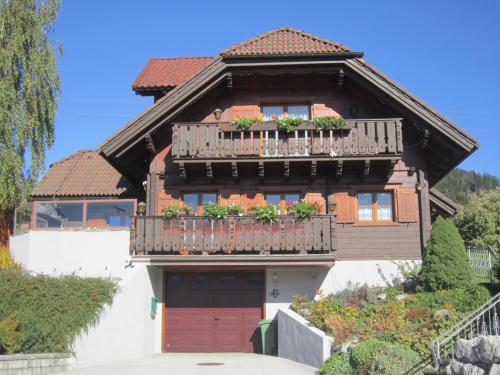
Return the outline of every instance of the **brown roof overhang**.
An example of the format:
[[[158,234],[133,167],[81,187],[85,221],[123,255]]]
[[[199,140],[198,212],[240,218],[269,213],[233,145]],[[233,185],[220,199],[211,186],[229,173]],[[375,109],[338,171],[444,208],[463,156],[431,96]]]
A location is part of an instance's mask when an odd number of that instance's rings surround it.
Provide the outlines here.
[[[453,217],[457,212],[458,208],[458,204],[436,189],[432,188],[429,192],[429,198],[431,206],[443,216],[448,217]]]

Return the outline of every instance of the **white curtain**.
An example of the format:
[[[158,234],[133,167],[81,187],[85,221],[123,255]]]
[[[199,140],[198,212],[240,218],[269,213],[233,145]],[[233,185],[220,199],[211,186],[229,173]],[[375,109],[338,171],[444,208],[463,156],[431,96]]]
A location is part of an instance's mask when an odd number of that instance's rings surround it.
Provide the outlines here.
[[[392,220],[392,208],[390,207],[378,207],[378,220]]]
[[[362,220],[369,221],[373,220],[373,215],[372,208],[370,207],[360,207],[358,210],[358,214],[359,220]]]

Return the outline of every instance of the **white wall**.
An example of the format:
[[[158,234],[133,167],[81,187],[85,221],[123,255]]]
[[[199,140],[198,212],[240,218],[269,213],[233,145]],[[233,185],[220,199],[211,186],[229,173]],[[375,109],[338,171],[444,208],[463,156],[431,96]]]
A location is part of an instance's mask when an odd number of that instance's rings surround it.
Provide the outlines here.
[[[278,329],[278,357],[285,358],[317,368],[321,367],[326,359],[330,357],[333,339],[320,330],[314,327],[305,319],[296,313],[289,309],[284,309],[280,308],[277,313]]]
[[[271,268],[266,270],[266,318],[271,319],[275,316],[279,308],[287,308],[291,302],[294,295],[301,294],[305,294],[312,300],[320,291],[325,295],[337,292],[346,288],[349,282],[361,284],[367,284],[371,286],[382,286],[386,285],[380,272],[390,281],[396,276],[400,276],[396,266],[393,262],[386,260],[362,260],[358,261],[337,261],[332,268]],[[277,289],[280,294],[276,297],[272,296],[273,289]],[[277,275],[277,283],[273,284],[273,274]]]
[[[78,231],[33,231],[10,237],[10,250],[14,260],[28,270],[33,272],[56,276],[57,275],[74,273],[79,276],[124,278],[127,272],[126,263],[130,258],[129,253],[129,243],[130,239],[128,230],[110,231],[88,231],[80,230]]]
[[[75,356],[74,368],[79,368],[143,357],[150,354],[161,352],[162,309],[159,303],[156,317],[151,317],[151,297],[155,297],[162,302],[163,272],[160,268],[146,266],[142,264],[129,265],[129,231],[34,231],[11,237],[10,242],[11,252],[14,260],[29,271],[54,276],[73,273],[83,277],[111,277],[119,280],[119,291],[115,296],[111,306],[106,306],[97,324],[81,334],[74,342],[73,349]]]

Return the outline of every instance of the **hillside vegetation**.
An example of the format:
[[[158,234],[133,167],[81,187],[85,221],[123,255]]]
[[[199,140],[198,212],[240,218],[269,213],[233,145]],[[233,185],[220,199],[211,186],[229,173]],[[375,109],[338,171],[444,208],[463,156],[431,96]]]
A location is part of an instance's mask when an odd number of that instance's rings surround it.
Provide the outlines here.
[[[492,190],[500,187],[500,179],[494,175],[488,174],[483,174],[472,171],[468,171],[458,168],[456,168],[451,172],[436,185],[437,189],[456,202],[464,205],[468,201],[470,193],[477,193],[488,190]]]

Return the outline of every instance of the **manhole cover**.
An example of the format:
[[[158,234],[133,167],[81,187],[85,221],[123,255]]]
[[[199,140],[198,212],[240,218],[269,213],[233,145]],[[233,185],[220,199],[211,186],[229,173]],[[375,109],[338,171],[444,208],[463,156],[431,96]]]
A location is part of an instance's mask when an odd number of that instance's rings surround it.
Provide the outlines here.
[[[218,362],[202,362],[200,363],[196,363],[196,365],[201,366],[220,366],[224,365],[224,363]]]

